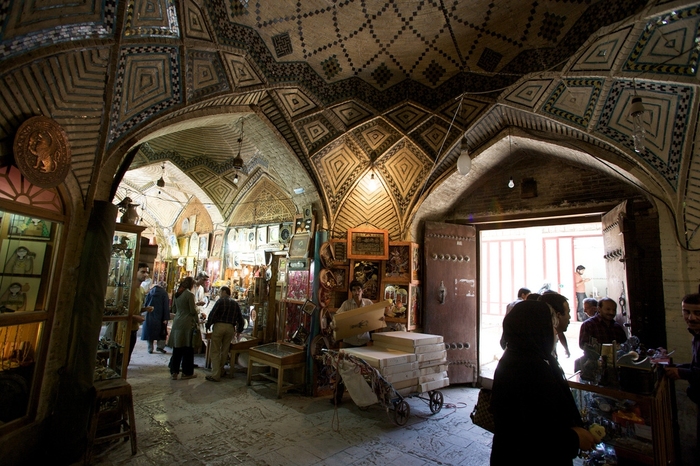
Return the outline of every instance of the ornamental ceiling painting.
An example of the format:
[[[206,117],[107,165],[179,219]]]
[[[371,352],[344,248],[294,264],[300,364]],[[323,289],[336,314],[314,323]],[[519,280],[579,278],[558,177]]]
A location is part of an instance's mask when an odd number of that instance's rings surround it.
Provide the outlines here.
[[[22,121],[34,114],[49,115],[65,128],[74,149],[70,182],[86,201],[107,196],[100,178],[124,172],[115,198],[128,196],[141,204],[144,223],[170,228],[193,196],[205,205],[215,226],[235,224],[235,213],[254,218],[258,212],[287,222],[306,205],[313,204],[319,224],[335,235],[362,224],[388,229],[392,240],[407,239],[423,205],[449,205],[450,199],[426,202],[439,186],[459,195],[472,185],[480,167],[509,156],[500,142],[513,134],[557,149],[562,157],[574,152],[591,153],[656,184],[660,193],[673,200],[693,187],[695,164],[689,161],[695,126],[700,7],[688,2],[625,0],[484,0],[462,1],[400,0],[321,0],[264,2],[249,0],[136,0],[77,3],[53,0],[32,5],[14,0],[0,6],[0,157],[11,157],[11,136]],[[646,148],[641,154],[634,151],[629,107],[633,96],[641,96],[645,106]],[[473,160],[474,174],[457,175],[455,162],[466,145]],[[700,219],[700,206],[691,202],[686,210]]]

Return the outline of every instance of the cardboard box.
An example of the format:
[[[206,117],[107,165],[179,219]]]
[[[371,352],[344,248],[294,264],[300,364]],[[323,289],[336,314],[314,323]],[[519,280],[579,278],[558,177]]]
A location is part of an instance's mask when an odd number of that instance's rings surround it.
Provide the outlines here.
[[[429,363],[427,364],[420,365],[420,367],[424,367],[431,362],[442,362],[446,361],[446,350],[441,351],[426,353],[421,353],[416,355],[416,360],[420,363]]]
[[[448,375],[446,371],[436,373],[432,374],[424,375],[419,376],[419,383],[423,383],[430,382],[438,380],[445,378],[448,378]]]
[[[448,365],[443,362],[438,363],[440,364],[425,366],[426,367],[419,367],[419,371],[421,376],[429,375],[431,374],[443,372],[448,370]],[[419,365],[425,363],[418,363]]]
[[[419,392],[423,393],[441,388],[449,386],[449,378],[444,378],[439,380],[419,384]]]
[[[397,382],[403,381],[409,379],[415,379],[417,382],[420,375],[419,370],[414,370],[412,371],[400,372],[388,375],[383,376],[387,381],[393,384]]]
[[[383,301],[375,304],[354,309],[340,314],[336,313],[333,317],[332,326],[334,329],[334,337],[336,341],[366,332],[383,328],[387,325],[384,320],[384,308],[389,305],[389,301]]]
[[[340,350],[341,352],[349,354],[364,360],[373,367],[380,369],[385,367],[409,363],[416,361],[416,354],[384,349],[380,350],[372,347],[361,347],[359,348],[345,348]]]
[[[373,341],[378,342],[384,342],[381,344],[391,344],[396,350],[396,347],[407,348],[412,348],[408,351],[414,351],[413,348],[423,345],[443,343],[443,336],[411,332],[398,331],[394,332],[387,332],[375,333],[373,336]]]
[[[419,363],[416,361],[408,363],[388,366],[381,368],[380,373],[384,376],[390,375],[396,373],[417,370],[419,370]]]

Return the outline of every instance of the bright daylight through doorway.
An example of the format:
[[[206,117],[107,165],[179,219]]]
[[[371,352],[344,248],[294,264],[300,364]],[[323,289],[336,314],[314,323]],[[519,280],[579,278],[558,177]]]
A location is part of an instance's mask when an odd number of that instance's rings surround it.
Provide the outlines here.
[[[566,335],[571,356],[567,358],[560,342],[557,347],[559,361],[567,375],[573,375],[574,360],[582,355],[578,342],[579,331],[581,323],[576,315],[577,303],[574,287],[574,274],[578,265],[586,267],[583,276],[590,279],[586,284],[586,297],[604,298],[607,293],[607,286],[603,237],[600,222],[520,228],[481,230],[480,237],[480,339],[479,347],[480,377],[491,378],[503,351],[499,343],[502,331],[502,323],[507,304],[515,300],[519,289],[525,287],[536,293],[550,288],[567,297],[571,310],[571,321]]]

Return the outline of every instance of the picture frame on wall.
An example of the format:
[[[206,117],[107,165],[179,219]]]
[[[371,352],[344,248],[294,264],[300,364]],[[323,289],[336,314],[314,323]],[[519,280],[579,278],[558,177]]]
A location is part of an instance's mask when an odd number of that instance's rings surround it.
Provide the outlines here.
[[[389,256],[388,246],[389,246],[388,230],[384,230],[367,228],[355,228],[347,230],[347,258],[354,259],[387,260]]]
[[[280,225],[279,236],[279,242],[283,244],[288,244],[293,234],[292,229],[292,224],[288,223]]]
[[[198,259],[207,259],[209,252],[209,233],[204,233],[199,235],[199,240]]]
[[[267,244],[268,242],[268,231],[266,226],[261,226],[263,227],[257,227],[256,231],[257,239],[257,247],[259,247]]]
[[[189,251],[188,256],[191,256],[195,258],[198,258],[199,250],[199,235],[195,232],[193,232],[190,236],[189,247]]]
[[[413,250],[416,243],[406,242],[391,242],[389,245],[389,258],[383,264],[383,271],[382,276],[384,280],[403,283],[407,283],[413,279],[412,271],[413,267]]]
[[[10,214],[10,223],[8,231],[8,235],[11,237],[24,237],[39,240],[49,241],[51,234],[51,222],[41,219],[33,218],[16,214]]]
[[[363,290],[363,297],[376,302],[380,299],[380,283],[381,261],[358,260],[354,260],[351,262],[350,271],[351,275],[350,280],[355,280],[362,284]]]
[[[290,242],[289,253],[289,257],[307,257],[311,237],[309,233],[302,233],[300,234],[295,234],[292,238]]]
[[[9,239],[3,242],[0,248],[0,257],[2,260],[2,266],[0,270],[3,274],[24,275],[40,275],[42,272],[46,247],[46,243],[37,241],[30,241]]]
[[[217,258],[221,258],[223,244],[224,232],[222,231],[215,231],[213,234],[211,252],[211,256]]]
[[[335,266],[330,269],[335,277],[336,281],[336,286],[330,291],[340,292],[344,292],[348,291],[349,278],[348,275],[349,271],[349,267],[345,266]]]
[[[268,243],[270,244],[274,244],[279,242],[279,237],[280,225],[271,225],[267,227],[268,229]]]
[[[307,299],[302,308],[303,311],[308,315],[312,315],[317,306],[316,305],[316,304],[311,301]]]
[[[12,310],[4,312],[17,312],[34,311],[36,306],[37,299],[41,282],[41,278],[37,278],[24,276],[4,276],[0,278],[0,308],[4,307]]]

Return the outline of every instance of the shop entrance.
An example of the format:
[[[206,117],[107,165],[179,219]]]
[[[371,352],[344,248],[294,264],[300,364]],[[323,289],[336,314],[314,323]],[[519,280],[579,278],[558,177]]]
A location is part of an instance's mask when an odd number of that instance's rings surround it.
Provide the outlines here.
[[[577,343],[581,322],[577,315],[577,302],[574,278],[576,268],[581,265],[586,267],[582,277],[587,278],[585,293],[587,297],[601,298],[608,295],[604,245],[601,222],[551,225],[517,228],[481,229],[479,233],[479,263],[480,331],[479,346],[480,376],[490,379],[503,352],[499,343],[507,304],[515,300],[519,289],[525,287],[538,294],[547,289],[554,290],[567,297],[570,305],[572,318],[566,334],[571,357],[566,358],[564,348],[559,344],[557,349],[560,363],[567,374],[573,374],[574,360],[583,354]]]

